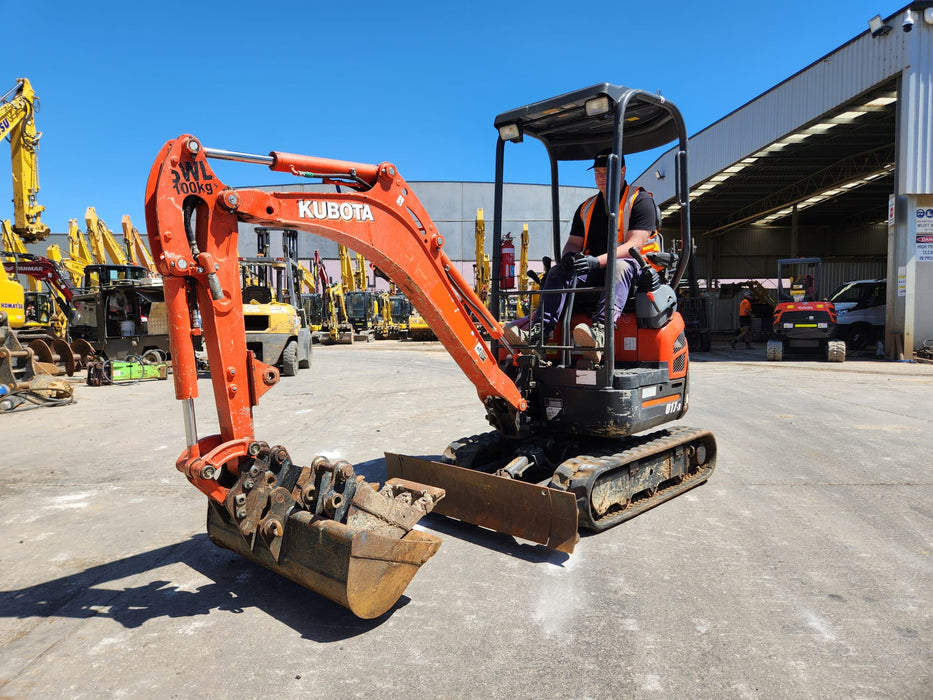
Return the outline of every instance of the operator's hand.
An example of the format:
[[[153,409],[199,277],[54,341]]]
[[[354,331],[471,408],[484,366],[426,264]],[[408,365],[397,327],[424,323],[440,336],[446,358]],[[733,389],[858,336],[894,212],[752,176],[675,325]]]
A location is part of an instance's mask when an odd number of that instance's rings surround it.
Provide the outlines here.
[[[599,268],[599,262],[596,257],[587,255],[580,255],[573,260],[573,268],[576,274],[581,275],[585,275]]]

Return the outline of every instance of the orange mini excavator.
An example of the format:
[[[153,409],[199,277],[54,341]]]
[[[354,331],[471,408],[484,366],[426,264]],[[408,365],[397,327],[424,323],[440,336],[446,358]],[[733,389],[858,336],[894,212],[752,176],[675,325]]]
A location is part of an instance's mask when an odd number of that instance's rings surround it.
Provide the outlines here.
[[[609,146],[609,192],[620,192],[620,154],[648,150],[676,140],[677,188],[681,225],[678,249],[646,260],[622,320],[603,348],[606,361],[595,363],[566,341],[588,294],[610,289],[577,289],[554,343],[528,351],[508,346],[495,314],[489,311],[444,252],[444,240],[410,187],[391,163],[364,164],[277,152],[256,155],[206,148],[195,136],[183,135],[165,144],[149,175],[146,198],[147,228],[154,259],[163,278],[170,321],[175,390],[184,407],[187,447],[175,464],[209,499],[207,528],[211,539],[371,619],[391,609],[417,570],[438,549],[438,537],[412,528],[422,515],[433,511],[571,553],[581,526],[601,531],[708,480],[715,463],[715,440],[708,431],[681,427],[643,432],[682,417],[688,406],[688,348],[674,293],[691,251],[686,165],[687,134],[677,107],[654,94],[602,83],[505,113],[494,122],[498,130],[493,251],[501,241],[504,145],[530,135],[544,142],[551,160],[554,252],[559,260],[558,162],[588,160]],[[421,313],[456,362],[475,385],[493,431],[451,442],[444,463],[387,454],[388,482],[379,490],[356,475],[350,463],[317,457],[307,467],[295,464],[284,447],[264,444],[255,437],[251,407],[278,382],[278,370],[257,360],[247,349],[237,263],[237,223],[305,231],[334,240],[365,256],[391,279]],[[338,186],[315,193],[229,188],[211,170],[209,159],[240,161]],[[221,433],[198,437],[192,403],[198,388],[192,339],[200,333],[207,352]],[[609,197],[609,242],[617,236],[619,197]],[[503,291],[494,277],[491,308],[498,309],[500,295],[524,293]],[[200,313],[201,329],[192,321]]]

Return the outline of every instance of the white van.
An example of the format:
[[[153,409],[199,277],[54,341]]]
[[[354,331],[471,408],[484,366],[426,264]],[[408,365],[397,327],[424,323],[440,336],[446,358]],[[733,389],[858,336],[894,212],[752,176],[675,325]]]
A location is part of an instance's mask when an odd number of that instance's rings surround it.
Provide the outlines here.
[[[847,281],[829,296],[829,300],[834,304],[837,314],[837,335],[846,341],[848,347],[853,350],[860,350],[878,341],[883,340],[886,310],[886,279],[880,279]]]

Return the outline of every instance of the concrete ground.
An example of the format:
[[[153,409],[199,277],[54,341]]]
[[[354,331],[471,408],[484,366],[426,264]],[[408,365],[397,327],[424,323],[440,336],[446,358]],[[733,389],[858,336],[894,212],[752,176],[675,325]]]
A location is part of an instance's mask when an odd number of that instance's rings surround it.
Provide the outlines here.
[[[169,381],[96,388],[76,384],[76,405],[0,414],[3,455],[0,471],[0,698],[198,697],[455,698],[928,698],[933,696],[933,474],[933,365],[860,361],[833,364],[803,359],[768,364],[762,347],[733,351],[718,341],[713,352],[693,356],[690,412],[684,423],[713,430],[719,443],[718,466],[709,483],[604,534],[584,537],[570,557],[432,515],[422,525],[444,538],[439,552],[421,569],[396,607],[380,619],[365,622],[317,595],[211,544],[205,534],[205,499],[173,467],[184,446],[182,418]],[[384,476],[383,450],[419,455],[438,454],[450,439],[487,429],[476,393],[439,344],[385,343],[314,348],[313,368],[281,382],[255,409],[257,438],[286,446],[297,462],[306,464],[317,454],[346,457],[373,481]],[[217,425],[206,379],[198,403],[199,435],[211,434]]]

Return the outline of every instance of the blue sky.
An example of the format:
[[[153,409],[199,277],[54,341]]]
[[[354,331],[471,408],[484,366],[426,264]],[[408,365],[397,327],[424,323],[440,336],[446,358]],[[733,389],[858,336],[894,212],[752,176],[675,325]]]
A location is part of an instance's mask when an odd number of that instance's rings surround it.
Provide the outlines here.
[[[84,210],[91,205],[116,233],[124,213],[144,230],[144,182],[163,142],[189,132],[210,147],[263,154],[276,150],[363,162],[393,161],[407,180],[493,180],[496,113],[602,81],[660,92],[680,107],[692,135],[864,31],[875,13],[887,17],[907,5],[907,1],[826,0],[755,3],[738,1],[645,3],[491,2],[265,1],[121,3],[0,0],[3,6],[5,70],[0,92],[14,85],[17,77],[28,77],[41,100],[37,123],[42,134],[39,164],[43,221],[60,234],[74,217],[84,226]],[[217,172],[231,187],[287,182],[289,178],[261,167],[215,162]],[[542,148],[532,145],[505,170],[511,182],[546,182],[547,172]],[[565,184],[592,185],[584,167],[564,174]],[[630,180],[651,164],[647,155],[628,158]],[[12,203],[6,198],[1,218],[13,218]]]

